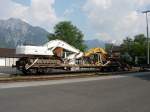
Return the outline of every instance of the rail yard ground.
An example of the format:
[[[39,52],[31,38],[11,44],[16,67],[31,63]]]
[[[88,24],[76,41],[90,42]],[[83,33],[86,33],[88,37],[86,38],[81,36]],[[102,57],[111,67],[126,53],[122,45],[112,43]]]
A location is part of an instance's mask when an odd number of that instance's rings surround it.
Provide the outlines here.
[[[140,72],[138,73],[130,73],[112,76],[106,76],[86,78],[68,79],[48,81],[25,82],[5,83],[0,83],[0,112],[28,112],[32,111],[39,112],[81,112],[119,112],[150,112],[150,98],[149,100],[150,94],[150,72]]]

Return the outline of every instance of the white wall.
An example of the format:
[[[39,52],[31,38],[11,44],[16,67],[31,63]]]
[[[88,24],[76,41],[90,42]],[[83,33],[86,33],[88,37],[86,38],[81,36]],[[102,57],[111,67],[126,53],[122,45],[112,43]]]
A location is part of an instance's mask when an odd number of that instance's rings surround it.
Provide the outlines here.
[[[5,58],[0,58],[0,66],[5,66]]]
[[[0,66],[4,66],[11,67],[11,66],[16,64],[16,61],[19,59],[17,58],[0,58]]]

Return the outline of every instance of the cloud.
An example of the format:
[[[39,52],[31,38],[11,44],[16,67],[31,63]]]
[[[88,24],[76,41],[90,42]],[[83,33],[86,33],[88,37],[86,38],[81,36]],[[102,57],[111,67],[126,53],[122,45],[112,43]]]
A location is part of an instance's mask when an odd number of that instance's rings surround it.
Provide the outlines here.
[[[74,11],[73,7],[72,9],[66,9],[63,14],[64,17],[66,17],[70,15],[74,12]]]
[[[137,10],[141,10],[142,8],[146,7],[147,4],[150,4],[150,0],[87,0],[84,6],[83,5],[83,9],[86,14],[88,18],[89,24],[99,35],[95,35],[95,36],[103,38],[103,40],[107,40],[112,39],[112,40],[117,39],[115,40],[120,40],[126,37],[127,36],[132,36],[139,33],[145,33],[145,16],[139,12],[137,12]]]
[[[96,35],[95,33],[96,37],[102,37],[106,39],[104,40],[111,40],[111,36],[107,33],[103,32],[99,33],[96,33]]]
[[[24,11],[26,7],[22,6],[23,5],[17,4],[15,3],[10,0],[3,0],[2,2],[1,0],[0,7],[0,15],[2,19],[6,19],[12,16],[16,15],[17,11],[19,13],[22,13],[23,9]],[[21,10],[18,10],[19,9]]]
[[[48,30],[50,30],[53,25],[57,22],[59,21],[59,19],[56,15],[55,11],[53,7],[53,5],[55,2],[55,0],[44,0],[44,2],[41,0],[31,0],[31,4],[28,6],[23,5],[12,1],[10,0],[3,0],[2,2],[1,0],[0,9],[0,13],[1,19],[7,19],[11,17],[19,18],[35,26],[40,26]]]

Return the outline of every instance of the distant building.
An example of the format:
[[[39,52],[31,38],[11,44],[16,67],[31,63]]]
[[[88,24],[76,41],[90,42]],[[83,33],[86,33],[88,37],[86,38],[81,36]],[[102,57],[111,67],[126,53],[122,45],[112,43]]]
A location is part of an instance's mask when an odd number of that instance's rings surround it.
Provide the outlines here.
[[[122,46],[113,45],[112,43],[106,43],[105,46],[105,48],[109,55],[114,58],[118,59],[122,58],[121,57]]]
[[[112,49],[112,57],[119,59],[121,58],[121,53],[122,47],[120,46],[113,46]]]
[[[18,59],[15,53],[15,49],[4,48],[0,48],[0,66],[11,67],[9,66],[15,65],[15,64]]]

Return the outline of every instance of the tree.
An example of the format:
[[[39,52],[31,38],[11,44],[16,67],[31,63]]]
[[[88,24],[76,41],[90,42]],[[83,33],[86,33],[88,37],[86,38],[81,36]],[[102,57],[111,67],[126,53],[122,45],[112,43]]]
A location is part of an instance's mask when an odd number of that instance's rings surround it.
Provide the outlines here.
[[[76,26],[72,25],[72,23],[68,21],[62,21],[64,22],[60,22],[57,24],[56,25],[54,28],[54,33],[49,34],[48,39],[50,40],[59,39],[64,41],[83,51],[84,51],[86,47],[83,43],[84,42],[83,39],[84,35],[83,34]]]
[[[123,40],[123,45],[122,43],[123,51],[124,52],[128,52],[128,54],[130,54],[131,48],[131,47],[133,44],[133,39],[129,37],[125,37],[127,38]]]
[[[146,38],[143,34],[139,34],[139,35],[134,36],[134,39],[128,37],[123,41],[122,48],[123,46],[122,55],[123,55],[127,53],[128,53],[129,57],[130,55],[134,61],[135,60],[138,58],[138,63],[141,64],[147,63],[146,62]]]
[[[147,38],[146,40],[146,37],[143,35],[145,34],[138,34],[140,35],[136,35],[134,38],[134,41],[139,43],[143,46],[145,46]]]
[[[133,64],[132,50],[133,43],[133,39],[129,37],[125,37],[127,38],[123,40],[123,42],[121,46],[122,46],[121,57],[124,62],[129,64]]]

